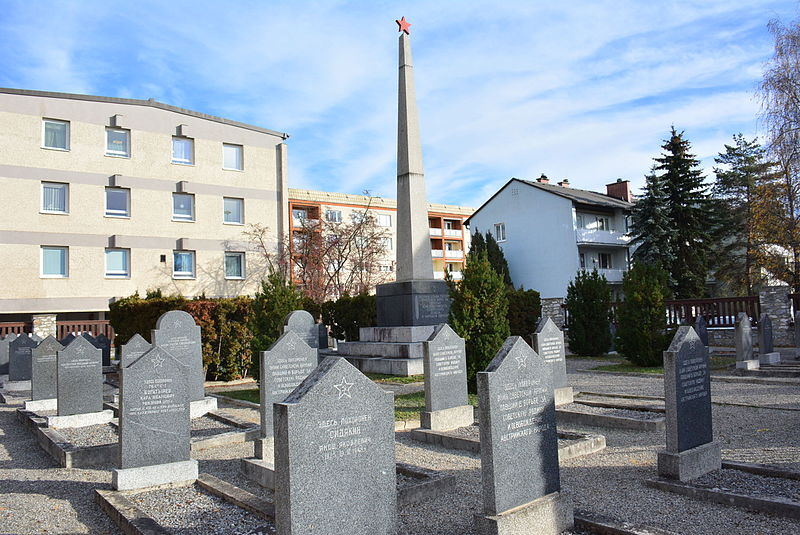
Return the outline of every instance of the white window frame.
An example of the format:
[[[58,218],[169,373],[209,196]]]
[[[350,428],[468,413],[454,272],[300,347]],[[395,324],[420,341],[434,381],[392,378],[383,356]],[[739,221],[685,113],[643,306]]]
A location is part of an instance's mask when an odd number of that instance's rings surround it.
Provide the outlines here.
[[[130,158],[131,152],[131,132],[127,129],[106,127],[105,132],[105,155],[110,157],[125,158]],[[124,133],[126,136],[126,144],[124,152],[111,150],[109,148],[109,132]]]
[[[586,268],[586,257],[585,253],[579,253],[579,268],[583,270],[587,269]]]
[[[173,265],[172,272],[173,270],[172,279],[195,279],[196,269],[196,251],[184,250],[173,250]],[[190,254],[192,261],[192,268],[191,272],[175,272],[175,262],[177,254]]]
[[[120,248],[106,248],[104,252],[104,272],[105,278],[114,279],[126,279],[130,278],[130,249]],[[123,252],[125,260],[125,271],[113,271],[108,268],[108,252]]]
[[[67,152],[70,151],[70,122],[56,119],[42,118],[42,127],[41,148],[51,150],[63,151]],[[65,147],[55,147],[47,146],[45,142],[46,137],[45,134],[46,122],[54,123],[58,123],[66,125],[65,134]]]
[[[506,241],[507,237],[506,236],[506,228],[504,222],[494,224],[495,236],[497,242],[501,242]]]
[[[40,191],[40,213],[47,214],[54,214],[69,215],[69,204],[70,198],[69,189],[69,183],[49,181],[42,181]],[[65,209],[64,211],[58,210],[47,210],[44,206],[44,188],[45,184],[51,184],[63,186],[65,201],[64,203]]]
[[[342,219],[342,211],[338,210],[328,209],[326,212],[326,221],[330,222],[341,223]]]
[[[190,138],[181,136],[172,136],[171,147],[171,163],[179,165],[194,165],[195,157],[195,149],[194,138]],[[187,141],[191,143],[191,152],[189,160],[179,159],[175,159],[175,153],[174,149],[176,140]]]
[[[237,252],[225,251],[223,259],[223,264],[224,276],[226,280],[244,280],[246,277],[246,273],[245,252]],[[229,256],[231,257],[235,256],[239,258],[240,264],[241,276],[229,276],[227,272],[227,265],[226,261]]]
[[[224,170],[243,171],[244,169],[244,149],[243,145],[237,144],[227,143],[223,143],[223,158],[222,167]],[[238,162],[239,167],[227,167],[225,164],[225,152],[227,147],[233,148],[237,148],[239,153]]]
[[[606,216],[595,216],[595,230],[610,231],[610,218]]]
[[[393,241],[391,237],[383,237],[382,240],[382,245],[385,250],[390,251],[393,249]]]
[[[104,216],[107,217],[129,219],[130,217],[131,195],[131,190],[127,188],[107,187],[105,188],[104,207]],[[126,209],[124,213],[116,210],[110,210],[108,206],[108,190],[122,191],[126,192],[127,198]]]
[[[385,227],[391,227],[392,223],[392,218],[391,214],[378,214],[377,217],[377,222],[378,226]],[[386,224],[383,223],[386,222]]]
[[[61,279],[69,277],[69,247],[65,246],[40,246],[40,278],[46,278]],[[65,259],[64,264],[64,274],[44,274],[44,256],[45,250],[52,250],[54,249],[63,250]]]
[[[180,222],[195,222],[196,215],[195,210],[195,198],[194,194],[186,193],[172,193],[171,199],[172,205],[171,207],[172,211],[172,220]],[[180,195],[187,196],[191,198],[191,212],[190,217],[185,216],[180,214],[176,215],[175,210],[175,199],[176,195]]]
[[[613,261],[611,253],[598,253],[598,265],[600,269],[613,269]],[[604,256],[608,261],[606,266],[603,266],[603,260]]]
[[[223,223],[230,225],[244,225],[244,220],[245,216],[244,209],[244,198],[227,197],[223,197]],[[225,200],[234,200],[239,202],[240,208],[239,210],[240,220],[236,221],[229,221],[226,219],[227,215],[227,211],[225,209]]]
[[[582,214],[577,214],[576,217],[576,228],[580,229],[584,229],[585,228],[584,217]]]

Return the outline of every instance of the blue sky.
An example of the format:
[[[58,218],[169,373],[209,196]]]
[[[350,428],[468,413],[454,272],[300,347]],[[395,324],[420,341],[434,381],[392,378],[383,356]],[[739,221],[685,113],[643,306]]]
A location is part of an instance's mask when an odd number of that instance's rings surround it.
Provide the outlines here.
[[[529,0],[495,2],[447,1],[375,1],[125,2],[0,0],[0,86],[156,100],[289,133],[290,185],[296,187],[394,197],[395,188],[397,68],[397,19],[404,15],[410,23],[429,200],[477,207],[512,176],[532,179],[545,172],[553,181],[568,178],[574,187],[604,191],[604,185],[620,177],[631,180],[637,192],[672,123],[685,133],[710,174],[714,157],[737,131],[751,137],[758,135],[756,87],[773,44],[765,25],[775,16],[787,22],[799,14],[797,1],[587,1],[549,2]]]

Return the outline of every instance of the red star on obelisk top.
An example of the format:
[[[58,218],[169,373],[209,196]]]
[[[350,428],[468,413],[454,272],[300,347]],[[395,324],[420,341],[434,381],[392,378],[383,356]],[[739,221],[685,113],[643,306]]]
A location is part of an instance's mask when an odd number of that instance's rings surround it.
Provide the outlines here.
[[[399,28],[398,31],[401,31],[407,33],[405,34],[410,34],[409,27],[412,25],[404,19],[406,18],[404,17],[403,16],[400,20],[396,20],[396,24],[397,23]]]

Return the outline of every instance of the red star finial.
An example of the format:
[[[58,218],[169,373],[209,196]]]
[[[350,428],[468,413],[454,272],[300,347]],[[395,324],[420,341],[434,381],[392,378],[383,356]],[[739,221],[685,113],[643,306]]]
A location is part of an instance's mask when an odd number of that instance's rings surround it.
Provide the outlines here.
[[[397,23],[399,28],[398,31],[401,31],[407,33],[405,34],[410,34],[409,27],[412,25],[404,19],[406,18],[404,17],[403,16],[400,20],[396,20],[396,24]]]

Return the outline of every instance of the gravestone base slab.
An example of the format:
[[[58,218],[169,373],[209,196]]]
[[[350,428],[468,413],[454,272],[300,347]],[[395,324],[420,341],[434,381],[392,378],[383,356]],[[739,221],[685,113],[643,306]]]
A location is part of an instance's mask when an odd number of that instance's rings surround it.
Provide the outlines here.
[[[6,380],[2,385],[3,389],[9,392],[14,392],[31,391],[31,380],[13,381]]]
[[[84,427],[109,423],[113,418],[113,410],[104,410],[99,412],[62,416],[50,416],[46,418],[46,425],[50,428],[75,428]]]
[[[217,410],[217,398],[208,396],[203,399],[190,402],[190,419],[193,419],[201,417],[212,411]]]
[[[274,460],[274,437],[269,437],[265,438],[257,438],[254,442],[254,456],[256,459],[272,461]]]
[[[338,342],[338,351],[342,354],[350,356],[379,356],[385,358],[402,358],[421,359],[423,356],[423,349],[422,342],[364,342],[360,341],[348,342]]]
[[[559,407],[557,406],[573,403],[574,401],[574,393],[572,387],[563,387],[561,388],[555,388],[554,391],[555,406]]]
[[[188,460],[177,462],[132,468],[112,470],[112,485],[115,490],[131,490],[173,483],[193,481],[197,479],[199,472],[197,460]]]
[[[673,453],[659,450],[657,463],[659,476],[686,482],[712,471],[721,469],[721,447],[715,440],[697,447],[678,453]]]
[[[573,527],[574,523],[573,507],[570,499],[561,492],[554,492],[523,505],[496,515],[475,515],[476,534],[481,535],[514,535],[526,533],[535,533],[539,535],[557,535]]]
[[[750,360],[742,360],[736,362],[736,370],[759,370],[759,360],[755,359]]]
[[[240,469],[243,475],[263,487],[269,489],[275,489],[275,467],[273,462],[258,458],[241,459]]]
[[[422,358],[415,359],[395,358],[365,357],[346,355],[341,355],[334,354],[326,354],[323,356],[337,356],[345,359],[363,373],[378,373],[405,377],[415,375],[422,375],[424,372],[424,364]]]
[[[52,398],[50,399],[35,400],[29,401],[25,401],[24,408],[25,410],[35,412],[40,411],[44,411],[57,410],[57,398]]]
[[[424,411],[420,413],[421,426],[426,429],[437,431],[445,431],[470,426],[474,423],[474,408],[470,405],[465,405],[434,411]]]
[[[780,352],[771,352],[769,353],[760,354],[758,360],[760,364],[765,365],[780,364]]]
[[[426,326],[406,326],[384,327],[365,327],[359,328],[359,338],[361,342],[409,343],[427,341],[433,333],[436,327],[435,325],[430,325]]]

